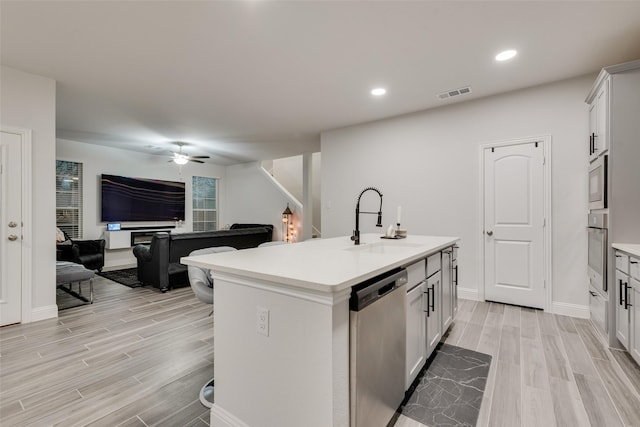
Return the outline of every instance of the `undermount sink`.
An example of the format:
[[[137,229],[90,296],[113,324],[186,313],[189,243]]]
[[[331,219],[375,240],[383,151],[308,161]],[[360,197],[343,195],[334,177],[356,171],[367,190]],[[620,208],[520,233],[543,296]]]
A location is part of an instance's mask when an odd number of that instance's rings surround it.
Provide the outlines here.
[[[400,254],[408,251],[412,251],[421,246],[420,244],[411,243],[394,241],[379,241],[381,242],[369,243],[362,243],[359,245],[347,248],[346,250],[366,253],[379,254]]]

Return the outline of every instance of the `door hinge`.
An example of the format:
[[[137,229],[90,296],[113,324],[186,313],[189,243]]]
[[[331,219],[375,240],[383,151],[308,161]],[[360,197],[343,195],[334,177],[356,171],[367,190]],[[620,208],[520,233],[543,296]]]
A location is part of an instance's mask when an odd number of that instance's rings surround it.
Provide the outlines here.
[[[542,159],[542,164],[545,165],[546,163],[546,158],[544,155]]]

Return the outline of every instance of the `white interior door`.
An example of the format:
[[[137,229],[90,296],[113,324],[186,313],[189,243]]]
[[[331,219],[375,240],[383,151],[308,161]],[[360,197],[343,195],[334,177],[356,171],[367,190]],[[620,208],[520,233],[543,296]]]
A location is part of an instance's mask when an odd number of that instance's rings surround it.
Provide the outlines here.
[[[494,301],[539,308],[544,308],[545,299],[544,268],[544,155],[542,145],[532,143],[485,148],[484,153],[484,283],[485,299]]]
[[[21,322],[22,318],[21,308],[22,304],[22,204],[21,196],[22,192],[22,153],[22,135],[3,131],[0,134],[0,289],[0,325],[4,325]]]

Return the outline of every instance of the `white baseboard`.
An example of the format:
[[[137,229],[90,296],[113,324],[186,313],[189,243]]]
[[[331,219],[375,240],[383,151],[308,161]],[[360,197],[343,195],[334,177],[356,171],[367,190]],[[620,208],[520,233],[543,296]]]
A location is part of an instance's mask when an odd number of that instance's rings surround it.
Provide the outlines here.
[[[210,414],[210,425],[213,426],[236,427],[250,427],[232,414],[221,408],[214,403],[211,409]]]
[[[33,308],[31,314],[31,322],[53,318],[58,318],[58,306],[54,304],[54,305],[45,306],[41,307]]]
[[[479,301],[479,293],[477,289],[466,288],[458,287],[457,291],[458,295],[458,298],[462,299],[466,299],[470,300]]]
[[[553,314],[563,315],[573,317],[588,319],[590,318],[590,309],[588,305],[587,306],[574,304],[559,302],[552,302],[551,310]]]

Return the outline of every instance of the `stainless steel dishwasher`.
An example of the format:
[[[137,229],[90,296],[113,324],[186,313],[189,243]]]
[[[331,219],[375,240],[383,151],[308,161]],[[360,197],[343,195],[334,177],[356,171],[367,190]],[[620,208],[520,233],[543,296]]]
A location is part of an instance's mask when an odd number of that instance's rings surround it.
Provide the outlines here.
[[[406,294],[407,272],[403,269],[397,269],[369,280],[353,288],[350,300],[350,408],[351,426],[364,427],[386,426],[394,416],[404,397],[405,387],[406,319]]]

